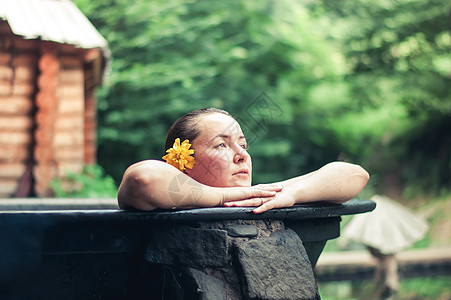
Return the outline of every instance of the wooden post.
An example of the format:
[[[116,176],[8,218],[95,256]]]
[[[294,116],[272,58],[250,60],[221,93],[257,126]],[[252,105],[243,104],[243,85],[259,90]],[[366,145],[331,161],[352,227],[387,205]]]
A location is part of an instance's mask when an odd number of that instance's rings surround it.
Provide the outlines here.
[[[96,77],[98,76],[96,66],[101,60],[101,53],[99,49],[92,49],[85,52],[85,62],[86,60],[84,75],[85,73],[85,105],[84,128],[85,135],[84,148],[84,160],[86,164],[95,164],[96,162],[97,137],[96,133],[97,113],[97,100],[95,94],[95,88],[99,83]]]
[[[52,192],[49,186],[51,181],[56,177],[56,165],[54,149],[54,128],[56,120],[56,115],[58,104],[57,91],[58,81],[58,77],[60,66],[58,59],[58,48],[57,44],[49,42],[43,42],[40,46],[41,57],[39,59],[39,64],[40,74],[38,80],[38,86],[39,90],[36,96],[37,114],[36,112],[37,127],[35,133],[36,146],[34,155],[36,164],[33,172],[35,180],[35,192],[39,197],[52,196]]]
[[[96,99],[93,86],[92,88],[86,89],[85,109],[84,130],[84,162],[87,164],[95,164],[96,162],[96,109]]]

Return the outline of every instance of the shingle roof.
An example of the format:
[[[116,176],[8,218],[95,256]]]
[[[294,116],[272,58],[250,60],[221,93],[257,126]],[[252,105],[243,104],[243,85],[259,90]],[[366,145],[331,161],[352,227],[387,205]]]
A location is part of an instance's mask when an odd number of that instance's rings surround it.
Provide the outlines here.
[[[74,45],[84,49],[99,48],[103,50],[105,56],[108,56],[107,42],[78,8],[69,0],[0,0],[0,19],[6,20],[10,26],[14,34],[22,36],[27,39],[39,39]]]

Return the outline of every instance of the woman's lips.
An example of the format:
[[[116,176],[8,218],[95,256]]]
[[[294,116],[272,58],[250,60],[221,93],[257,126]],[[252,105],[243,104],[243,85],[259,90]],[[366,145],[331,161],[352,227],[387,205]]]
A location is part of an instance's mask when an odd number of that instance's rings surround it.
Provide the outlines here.
[[[247,170],[241,170],[232,174],[235,175],[247,176],[249,175],[249,171]]]

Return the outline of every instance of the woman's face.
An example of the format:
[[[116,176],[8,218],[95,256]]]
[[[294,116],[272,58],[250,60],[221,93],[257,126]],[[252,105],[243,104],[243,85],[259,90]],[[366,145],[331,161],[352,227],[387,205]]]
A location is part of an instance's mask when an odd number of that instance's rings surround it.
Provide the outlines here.
[[[194,155],[196,163],[193,169],[187,171],[188,175],[199,182],[210,186],[221,187],[251,186],[252,178],[252,165],[251,158],[247,152],[247,145],[246,140],[239,125],[233,118],[221,113],[213,113],[200,116],[196,126],[200,133],[198,137],[192,141],[192,147],[195,151]]]

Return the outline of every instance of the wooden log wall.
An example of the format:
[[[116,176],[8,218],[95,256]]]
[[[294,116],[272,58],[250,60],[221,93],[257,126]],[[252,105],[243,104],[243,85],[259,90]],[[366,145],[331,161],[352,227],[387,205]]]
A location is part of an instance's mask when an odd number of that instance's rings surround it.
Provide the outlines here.
[[[98,84],[95,75],[94,64],[100,60],[101,52],[95,49],[89,50],[81,50],[71,45],[35,40],[26,40],[13,34],[6,22],[0,20],[0,198],[36,196],[43,197],[53,196],[49,183],[56,178],[64,178],[69,172],[76,173],[81,171],[84,164],[92,164],[96,162],[96,107],[95,88]]]
[[[34,101],[36,90],[37,59],[38,55],[36,51],[36,41],[26,40],[13,36],[8,25],[5,21],[0,21],[0,197],[22,196],[27,195],[32,187],[31,172],[32,165],[33,133],[35,125],[33,116],[35,108]]]
[[[56,151],[58,164],[58,175],[63,176],[70,172],[80,172],[84,164],[84,151],[85,131],[84,126],[85,106],[84,73],[83,58],[77,54],[75,48],[71,46],[63,45],[60,58],[61,66],[60,83],[58,88],[59,104],[57,115],[56,132],[54,143]]]
[[[36,132],[35,165],[35,190],[38,196],[53,196],[50,187],[50,182],[56,178],[63,178],[69,173],[80,173],[84,164],[84,148],[85,134],[84,123],[85,115],[84,76],[83,59],[77,53],[76,49],[72,46],[41,42],[41,56],[39,65],[41,73],[38,80],[39,86],[39,91],[36,98],[38,107],[36,117],[38,121],[38,126]]]

